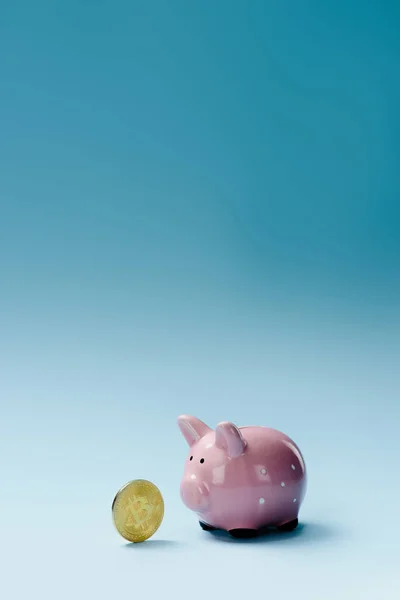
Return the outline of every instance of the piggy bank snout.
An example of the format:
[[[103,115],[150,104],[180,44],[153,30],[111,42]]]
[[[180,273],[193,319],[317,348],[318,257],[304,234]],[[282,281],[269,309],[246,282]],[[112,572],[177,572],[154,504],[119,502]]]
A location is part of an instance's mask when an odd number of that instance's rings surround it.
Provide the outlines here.
[[[207,486],[204,482],[200,482],[195,479],[184,479],[181,484],[180,491],[182,500],[187,507],[192,510],[204,510],[208,506],[209,500],[209,491]]]

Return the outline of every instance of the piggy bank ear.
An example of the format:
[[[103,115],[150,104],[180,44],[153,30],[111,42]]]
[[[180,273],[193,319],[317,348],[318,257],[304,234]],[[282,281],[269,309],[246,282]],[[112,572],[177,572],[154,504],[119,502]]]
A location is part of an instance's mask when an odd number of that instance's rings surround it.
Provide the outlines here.
[[[182,415],[178,417],[177,422],[179,427],[189,446],[191,446],[202,438],[206,434],[212,430],[203,422],[197,418],[193,416],[187,415]]]
[[[226,450],[228,457],[235,458],[243,454],[246,444],[239,429],[231,422],[220,422],[216,428],[215,445],[219,448]]]

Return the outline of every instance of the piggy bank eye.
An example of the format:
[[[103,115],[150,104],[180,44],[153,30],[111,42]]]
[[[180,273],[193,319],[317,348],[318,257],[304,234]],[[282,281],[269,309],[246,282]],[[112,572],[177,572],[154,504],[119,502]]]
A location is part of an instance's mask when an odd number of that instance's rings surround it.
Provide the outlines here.
[[[204,463],[204,458],[201,458],[200,461],[200,463]]]
[[[190,462],[193,458],[193,456],[190,456]]]

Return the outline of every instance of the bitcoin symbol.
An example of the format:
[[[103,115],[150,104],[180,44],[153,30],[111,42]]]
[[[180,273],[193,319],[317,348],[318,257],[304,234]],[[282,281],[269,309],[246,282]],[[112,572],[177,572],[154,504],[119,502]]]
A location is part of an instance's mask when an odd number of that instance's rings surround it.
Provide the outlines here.
[[[126,523],[126,527],[143,527],[146,522],[150,519],[152,512],[152,507],[148,502],[147,498],[143,497],[138,497],[134,496],[128,499],[128,503],[126,509],[128,516]]]

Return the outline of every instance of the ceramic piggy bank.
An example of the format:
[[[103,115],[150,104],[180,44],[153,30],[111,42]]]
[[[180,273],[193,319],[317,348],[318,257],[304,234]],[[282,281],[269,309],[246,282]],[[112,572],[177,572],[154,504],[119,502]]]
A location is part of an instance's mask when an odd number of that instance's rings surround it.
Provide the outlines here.
[[[305,495],[307,482],[305,462],[297,445],[285,434],[277,430],[262,426],[237,427],[232,422],[220,422],[214,430],[194,416],[183,415],[178,418],[178,425],[189,446],[180,492],[184,504],[198,515],[200,526],[207,531],[218,529],[227,530],[232,536],[242,538],[255,536],[272,526],[283,531],[291,531],[297,527],[299,510]]]

